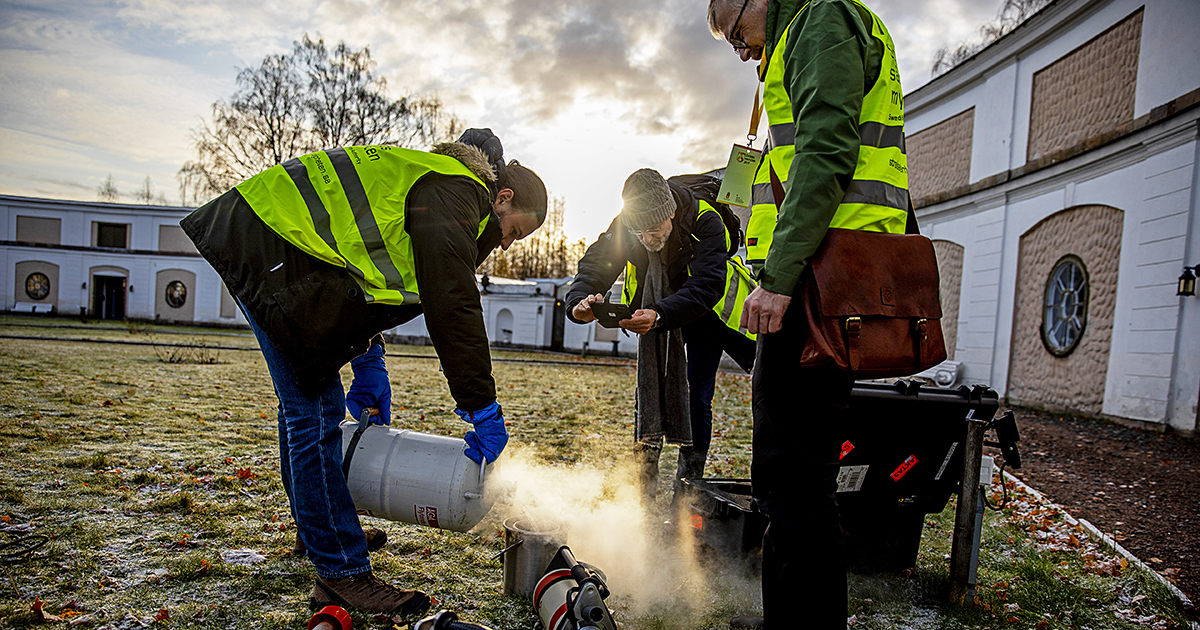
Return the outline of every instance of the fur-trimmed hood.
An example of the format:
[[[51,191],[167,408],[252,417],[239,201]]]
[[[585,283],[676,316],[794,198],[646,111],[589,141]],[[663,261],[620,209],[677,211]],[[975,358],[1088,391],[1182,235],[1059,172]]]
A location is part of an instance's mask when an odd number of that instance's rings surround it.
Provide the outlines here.
[[[490,186],[497,181],[497,176],[489,162],[485,153],[477,147],[459,142],[446,142],[435,145],[430,152],[436,154],[448,156],[457,160],[467,167],[470,171]]]

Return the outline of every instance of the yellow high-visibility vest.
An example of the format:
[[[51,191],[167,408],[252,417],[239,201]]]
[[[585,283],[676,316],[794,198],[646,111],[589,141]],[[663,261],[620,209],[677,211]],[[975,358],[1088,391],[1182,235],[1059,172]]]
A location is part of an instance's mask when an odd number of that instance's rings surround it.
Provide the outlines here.
[[[909,199],[903,116],[903,101],[894,44],[883,22],[858,0],[849,0],[857,7],[864,23],[870,23],[871,35],[882,43],[883,55],[879,78],[864,97],[859,120],[860,148],[855,172],[829,227],[895,233],[905,232]],[[778,211],[771,188],[770,166],[786,189],[788,176],[795,156],[795,125],[792,101],[784,81],[784,52],[791,28],[795,21],[795,17],[782,34],[767,65],[764,81],[764,106],[768,119],[767,159],[763,160],[755,178],[751,215],[746,231],[748,258],[756,267],[765,259],[773,237]],[[808,8],[807,4],[797,14],[797,18]]]
[[[315,258],[344,269],[362,286],[368,302],[397,305],[421,302],[415,272],[412,243],[404,225],[406,195],[415,183],[430,172],[468,177],[486,189],[486,184],[463,164],[452,157],[396,147],[380,146],[351,146],[307,154],[267,169],[235,187],[255,212],[281,238]],[[480,222],[477,237],[482,234],[491,213]]]
[[[712,310],[725,325],[753,340],[757,337],[740,326],[740,322],[744,301],[751,291],[757,286],[750,270],[737,255],[726,259],[726,269],[723,292]],[[637,292],[638,280],[637,267],[631,262],[627,261],[621,299],[622,303],[633,306],[632,301]],[[706,201],[698,200],[697,220],[708,211],[720,215],[715,208]],[[725,227],[725,247],[724,251],[728,252],[732,244],[731,235]],[[699,240],[693,233],[692,239]],[[691,276],[690,264],[687,270]]]

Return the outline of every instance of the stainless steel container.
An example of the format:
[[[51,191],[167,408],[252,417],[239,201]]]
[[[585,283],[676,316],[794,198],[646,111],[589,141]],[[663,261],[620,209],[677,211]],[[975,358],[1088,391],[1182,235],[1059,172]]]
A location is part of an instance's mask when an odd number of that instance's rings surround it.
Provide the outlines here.
[[[505,537],[505,551],[503,555],[503,594],[508,595],[513,594],[532,598],[536,586],[553,557],[567,541],[567,532],[560,523],[539,523],[523,517],[510,517],[504,521]]]
[[[482,467],[464,455],[465,440],[376,425],[367,426],[357,441],[352,438],[360,423],[346,421],[341,424],[343,432],[343,457],[352,457],[347,483],[357,509],[371,516],[460,532],[468,531],[483,518],[508,486],[493,479],[495,463]]]

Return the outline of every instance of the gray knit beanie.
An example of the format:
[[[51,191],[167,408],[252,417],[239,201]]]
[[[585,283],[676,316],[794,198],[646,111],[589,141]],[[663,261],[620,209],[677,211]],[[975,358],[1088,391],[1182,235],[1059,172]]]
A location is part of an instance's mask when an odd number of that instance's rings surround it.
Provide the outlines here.
[[[622,192],[623,208],[621,213],[622,221],[628,230],[641,230],[659,224],[671,217],[675,209],[675,202],[667,183],[657,171],[646,168],[634,172],[626,181]]]

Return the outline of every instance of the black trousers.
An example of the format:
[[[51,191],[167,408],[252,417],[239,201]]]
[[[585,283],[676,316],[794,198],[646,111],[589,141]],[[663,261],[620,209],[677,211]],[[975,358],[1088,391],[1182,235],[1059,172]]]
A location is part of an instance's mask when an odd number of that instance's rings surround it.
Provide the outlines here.
[[[777,630],[802,627],[808,630],[845,630],[847,597],[846,571],[839,512],[835,494],[840,450],[836,428],[843,422],[853,383],[852,375],[831,369],[801,369],[798,365],[806,334],[799,301],[795,299],[785,316],[779,333],[759,334],[756,363],[752,381],[754,426],[751,476],[754,496],[770,521],[763,540],[763,603],[766,628]]]

